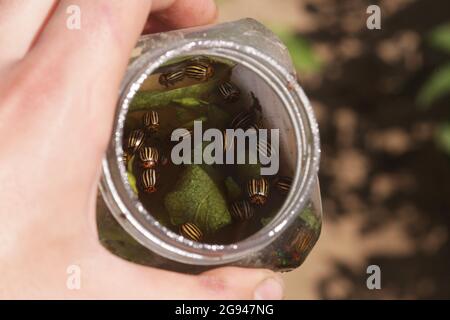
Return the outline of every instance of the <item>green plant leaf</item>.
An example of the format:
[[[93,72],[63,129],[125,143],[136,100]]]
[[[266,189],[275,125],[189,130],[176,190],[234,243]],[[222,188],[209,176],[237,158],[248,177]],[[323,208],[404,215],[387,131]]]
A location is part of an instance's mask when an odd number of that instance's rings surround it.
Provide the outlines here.
[[[236,165],[236,169],[237,175],[242,183],[246,183],[249,180],[255,178],[255,179],[260,177],[261,175],[261,165],[258,163],[254,164],[246,163],[244,164],[240,164]]]
[[[261,218],[260,223],[263,225],[261,226],[266,226],[274,217],[275,216],[271,216],[267,217]]]
[[[234,180],[231,176],[228,176],[225,180],[224,182],[227,193],[227,197],[230,202],[233,202],[238,200],[242,197],[243,193],[242,189]]]
[[[198,225],[204,233],[213,233],[225,226],[231,223],[231,216],[224,196],[214,181],[206,171],[201,166],[195,165],[188,165],[181,175],[173,191],[167,194],[164,200],[165,206],[170,216],[171,222],[175,225],[179,225],[186,222],[192,222]]]
[[[321,224],[318,218],[310,207],[307,207],[302,211],[298,217],[300,219],[310,228],[317,231],[320,228]]]
[[[209,81],[175,89],[161,91],[149,90],[137,92],[130,104],[129,111],[142,110],[150,110],[166,106],[175,101],[177,101],[188,106],[206,101],[210,102],[213,97],[217,96],[217,88],[220,82],[229,79],[231,68],[231,66],[221,63],[214,63],[215,74]]]
[[[128,162],[127,167],[127,173],[128,181],[130,185],[131,188],[135,194],[138,194],[138,188],[137,190],[136,180],[135,176],[133,172],[134,161],[135,159],[135,155],[133,155]]]
[[[208,82],[166,91],[138,91],[132,101],[129,109],[130,111],[141,110],[149,110],[170,104],[172,101],[182,99],[207,99],[207,96],[216,90],[218,84],[218,80],[212,80]]]
[[[431,33],[429,39],[430,43],[433,47],[447,52],[450,53],[450,24],[445,24],[434,29]]]
[[[317,216],[314,213],[311,207],[307,207],[298,215],[298,219],[302,220],[305,225],[313,230],[317,231],[321,228],[321,223]],[[274,215],[270,215],[272,216],[265,217],[260,219],[261,225],[265,226],[276,216]]]
[[[219,107],[212,104],[208,106],[208,123],[207,123],[209,127],[220,129],[225,129],[230,122],[231,118],[230,114]]]
[[[436,142],[439,147],[445,152],[449,155],[450,155],[450,122],[447,122],[443,124],[437,129],[436,136]]]
[[[201,122],[203,123],[207,121],[209,119],[206,116],[202,116],[200,117],[185,123],[180,127],[183,128],[193,128],[194,126],[194,122]]]
[[[184,107],[189,108],[194,108],[209,104],[208,103],[208,102],[197,98],[195,97],[185,97],[183,98],[175,99],[172,101]]]
[[[274,31],[285,45],[288,49],[297,70],[304,73],[316,73],[320,71],[322,67],[322,63],[317,56],[308,40],[302,37],[293,31],[280,28],[273,28]]]
[[[138,194],[138,190],[136,184],[136,179],[133,173],[127,172],[128,180],[131,188],[135,194]]]
[[[236,164],[234,167],[236,176],[240,183],[245,184],[246,184],[248,180],[261,177],[261,165],[259,161],[258,160],[256,164],[249,163],[251,154],[253,154],[250,150],[246,150],[246,159],[244,164]],[[255,157],[258,155],[254,155]]]
[[[132,155],[128,162],[127,166],[127,170],[129,173],[133,173],[133,169],[134,165],[135,155]]]
[[[447,64],[432,74],[428,79],[424,85],[419,92],[417,99],[417,103],[422,107],[428,107],[432,105],[436,101],[440,98],[450,93],[450,64]]]

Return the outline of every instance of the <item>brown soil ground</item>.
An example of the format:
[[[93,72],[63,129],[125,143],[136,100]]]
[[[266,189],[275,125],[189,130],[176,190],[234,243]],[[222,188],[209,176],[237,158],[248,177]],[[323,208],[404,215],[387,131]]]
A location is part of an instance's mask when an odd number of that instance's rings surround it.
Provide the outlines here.
[[[434,133],[436,127],[449,112],[448,99],[437,104],[427,111],[419,110],[415,103],[417,92],[430,73],[449,59],[448,55],[431,50],[423,39],[436,26],[450,20],[450,2],[446,0],[394,0],[374,1],[352,0],[218,0],[221,10],[220,21],[228,21],[251,16],[270,26],[286,26],[295,30],[311,42],[317,55],[327,65],[319,74],[309,75],[299,74],[299,78],[314,106],[320,124],[323,154],[320,175],[324,208],[324,224],[321,238],[302,267],[285,275],[288,299],[309,298],[358,298],[362,299],[417,298],[450,298],[450,252],[449,248],[450,204],[450,158],[435,146]],[[366,9],[369,4],[379,4],[382,10],[382,30],[373,31],[366,29]],[[381,290],[368,290],[366,286],[366,267],[372,263],[381,267]]]

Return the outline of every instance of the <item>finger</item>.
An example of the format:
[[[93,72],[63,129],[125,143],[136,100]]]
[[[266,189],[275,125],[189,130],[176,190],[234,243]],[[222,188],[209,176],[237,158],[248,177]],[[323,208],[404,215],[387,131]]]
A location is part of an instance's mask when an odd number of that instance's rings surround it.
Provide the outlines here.
[[[80,75],[86,81],[89,76],[118,79],[122,77],[119,71],[125,69],[131,50],[135,44],[149,13],[152,1],[148,0],[132,0],[128,1],[116,0],[99,0],[95,1],[83,0],[64,0],[59,3],[52,17],[40,36],[32,53],[34,57],[49,60],[48,54],[59,60],[55,60],[62,63],[57,65],[60,73],[66,72],[74,80],[80,80]],[[67,11],[69,7],[78,7],[78,12],[74,14],[79,22],[78,26],[69,26],[69,21],[74,17]]]
[[[152,12],[155,12],[164,10],[170,7],[176,0],[153,0],[152,7]]]
[[[203,25],[213,23],[217,17],[217,9],[213,0],[198,0],[194,1],[188,0],[176,0],[169,8],[154,15],[156,20],[169,28],[184,28]]]
[[[280,276],[272,271],[261,269],[250,269],[231,267],[221,268],[209,271],[197,276],[187,275],[140,266],[122,260],[112,256],[108,262],[108,273],[96,278],[101,282],[105,292],[116,292],[122,295],[109,298],[158,299],[281,299],[283,295],[283,284]],[[117,276],[113,275],[117,272]]]
[[[21,0],[0,0],[0,68],[7,66],[24,57],[32,43],[45,21],[55,3],[55,0],[41,0],[37,1]]]
[[[83,147],[90,148],[84,152],[97,150],[97,154],[102,154],[109,138],[118,90],[132,50],[143,27],[151,6],[151,0],[95,0],[65,0],[60,2],[51,18],[21,66],[32,83],[32,92],[45,92],[45,96],[60,96],[63,92],[65,97],[56,103],[47,104],[48,113],[54,119],[76,129],[70,132],[65,132],[65,140],[71,134],[84,138],[87,133],[86,127],[96,128],[94,137]],[[77,6],[80,13],[79,28],[67,28],[67,21],[73,15],[66,13],[69,6]],[[40,78],[46,81],[34,81]]]

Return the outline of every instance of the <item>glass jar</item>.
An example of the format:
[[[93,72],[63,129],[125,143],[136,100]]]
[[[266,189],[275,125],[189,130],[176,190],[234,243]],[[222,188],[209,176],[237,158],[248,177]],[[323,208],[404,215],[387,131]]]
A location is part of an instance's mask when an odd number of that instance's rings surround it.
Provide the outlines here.
[[[281,271],[288,271],[300,266],[315,244],[320,234],[322,210],[317,174],[319,163],[320,150],[318,126],[308,99],[297,82],[296,73],[287,49],[273,33],[255,20],[246,19],[213,26],[160,33],[141,37],[134,51],[120,91],[112,137],[102,165],[103,174],[100,187],[103,198],[98,197],[97,216],[100,240],[112,252],[129,260],[154,267],[189,273],[196,273],[215,267],[230,265],[245,267],[258,267]],[[226,245],[208,244],[191,241],[167,229],[146,210],[130,187],[125,166],[121,164],[124,124],[130,102],[145,80],[152,72],[169,60],[188,55],[199,55],[219,57],[238,63],[234,81],[255,93],[260,100],[268,127],[280,129],[280,143],[282,150],[280,167],[282,172],[293,177],[292,187],[282,207],[274,218],[255,234],[237,243]]]

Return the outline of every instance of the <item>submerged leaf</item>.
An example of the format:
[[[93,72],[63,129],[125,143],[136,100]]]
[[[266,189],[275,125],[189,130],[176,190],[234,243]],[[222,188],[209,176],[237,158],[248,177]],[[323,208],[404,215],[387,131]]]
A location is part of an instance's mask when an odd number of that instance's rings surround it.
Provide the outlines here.
[[[164,106],[166,106],[175,101],[183,103],[187,105],[194,103],[195,104],[201,101],[206,101],[211,102],[211,98],[217,95],[217,88],[219,84],[229,78],[230,72],[230,66],[222,64],[214,64],[215,73],[213,78],[206,82],[201,82],[196,84],[174,89],[161,91],[147,90],[137,92],[130,104],[129,111],[140,110],[149,110]]]
[[[128,172],[127,171],[128,180],[131,188],[135,194],[138,194],[138,190],[136,184],[136,179],[135,177],[132,173]]]
[[[202,123],[207,121],[209,119],[205,116],[204,116],[197,118],[191,121],[185,123],[180,127],[183,128],[193,128],[196,121],[197,122],[202,122]]]
[[[219,188],[210,176],[202,167],[195,165],[191,165],[186,167],[175,187],[174,191],[167,194],[164,200],[165,206],[170,216],[171,222],[175,225],[179,225],[186,222],[192,222],[198,225],[203,232],[208,233],[213,233],[225,226],[231,223],[231,218],[225,198]]]
[[[321,224],[320,220],[318,218],[315,214],[313,210],[309,207],[307,207],[300,213],[299,218],[300,219],[310,228],[317,231],[320,228]]]
[[[232,202],[239,200],[242,196],[243,192],[241,187],[237,184],[231,176],[229,176],[224,181],[227,193],[228,199],[231,203]]]
[[[250,163],[250,161],[251,151],[247,150],[246,153],[246,157],[245,164],[236,164],[235,167],[236,175],[242,184],[243,183],[247,183],[248,180],[252,179],[256,179],[261,177],[261,165],[259,161],[258,162],[254,164]],[[256,158],[258,156],[254,155],[252,155]]]
[[[225,129],[228,124],[231,120],[231,118],[230,114],[219,107],[215,105],[209,105],[208,108],[208,120],[209,118],[208,125],[210,127],[220,129]]]
[[[207,103],[209,102],[193,97],[184,97],[186,98],[175,99],[172,101],[184,107],[190,108],[194,107],[198,107],[209,104]]]
[[[136,179],[134,174],[133,173],[133,169],[135,156],[133,155],[129,161],[128,160],[127,169],[127,177],[131,188],[135,194],[138,194],[138,190],[136,184]]]
[[[129,173],[133,173],[134,162],[135,156],[136,155],[132,155],[129,161],[128,162],[127,166],[127,170]]]
[[[320,220],[318,218],[310,207],[306,207],[298,216],[298,219],[302,220],[305,225],[309,228],[316,231],[320,228],[321,224]],[[267,217],[261,218],[260,223],[264,226],[265,226],[269,223],[275,218],[275,214]]]
[[[266,226],[274,217],[275,216],[271,216],[267,217],[261,218],[260,223],[261,221],[262,226]]]
[[[199,99],[203,99],[215,91],[220,80],[216,79],[208,82],[166,91],[138,91],[132,101],[129,110],[132,111],[143,109],[148,110],[167,105],[171,103],[175,100],[191,98]]]

